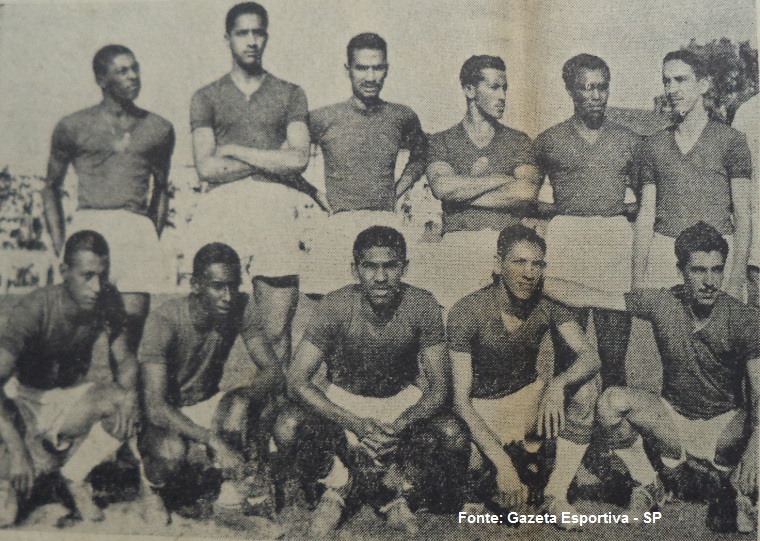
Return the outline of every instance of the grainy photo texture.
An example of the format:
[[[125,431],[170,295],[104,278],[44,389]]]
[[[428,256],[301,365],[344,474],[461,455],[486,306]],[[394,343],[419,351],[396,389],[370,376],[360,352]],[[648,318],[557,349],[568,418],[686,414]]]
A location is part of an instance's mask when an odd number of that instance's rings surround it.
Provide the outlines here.
[[[526,1],[522,0],[268,0],[48,1],[0,3],[0,539],[144,538],[565,539],[747,539],[757,534],[760,373],[760,230],[758,178],[760,118],[755,0]]]

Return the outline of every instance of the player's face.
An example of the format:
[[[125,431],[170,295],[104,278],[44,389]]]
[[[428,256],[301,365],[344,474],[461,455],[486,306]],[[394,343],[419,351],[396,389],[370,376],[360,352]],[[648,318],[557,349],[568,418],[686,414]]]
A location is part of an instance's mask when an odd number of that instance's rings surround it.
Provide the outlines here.
[[[503,283],[518,299],[527,300],[533,296],[542,283],[545,266],[545,255],[540,246],[528,241],[520,241],[512,246],[508,252],[502,257],[497,256],[497,271],[500,275]]]
[[[108,66],[106,74],[100,78],[99,83],[103,90],[120,101],[134,101],[138,96],[141,88],[140,73],[140,67],[134,56],[130,54],[122,54],[113,58]]]
[[[361,260],[352,267],[368,300],[373,306],[382,307],[389,305],[394,301],[400,289],[401,281],[407,266],[407,262],[402,260],[393,249],[385,247],[374,247],[364,251]]]
[[[223,317],[229,314],[233,300],[239,290],[241,279],[240,270],[233,265],[222,263],[215,263],[208,266],[200,279],[193,281],[193,291],[198,297],[206,312],[213,317]]]
[[[705,252],[699,251],[691,254],[689,262],[682,272],[687,292],[695,304],[710,308],[714,303],[723,281],[725,261],[719,251]]]
[[[346,65],[347,73],[352,85],[352,92],[359,100],[370,100],[377,99],[384,85],[384,82],[388,72],[388,66],[386,57],[383,51],[374,49],[359,49],[352,52],[350,64]]]
[[[94,309],[102,290],[108,282],[109,260],[107,256],[100,256],[88,250],[80,250],[73,255],[71,265],[62,264],[61,271],[67,292],[81,310],[87,312]]]
[[[703,96],[709,88],[709,79],[705,78],[700,80],[696,76],[691,66],[680,60],[667,61],[663,66],[663,83],[666,96],[669,104],[677,115],[684,117],[696,106],[702,102]]]
[[[261,70],[263,54],[268,40],[267,30],[259,16],[254,14],[244,14],[238,16],[232,29],[226,36],[233,59],[237,65],[247,71]]]
[[[502,117],[504,113],[506,105],[506,99],[507,83],[506,72],[496,69],[488,68],[481,71],[482,78],[476,86],[472,87],[466,87],[465,92],[468,98],[472,100],[480,112],[487,118],[498,119]]]
[[[604,71],[600,70],[582,70],[577,74],[574,86],[569,92],[573,100],[576,113],[584,123],[593,129],[597,129],[602,125],[609,95],[609,82]]]

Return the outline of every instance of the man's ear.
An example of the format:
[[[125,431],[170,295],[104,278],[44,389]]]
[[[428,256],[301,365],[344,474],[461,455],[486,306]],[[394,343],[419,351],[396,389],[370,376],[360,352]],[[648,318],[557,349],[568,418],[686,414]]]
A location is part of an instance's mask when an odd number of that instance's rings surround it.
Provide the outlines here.
[[[65,277],[69,270],[69,266],[65,263],[62,262],[59,267],[60,276]]]
[[[406,275],[410,266],[410,264],[409,260],[406,260],[403,265],[402,273],[402,277]]]
[[[476,89],[475,85],[473,85],[467,84],[462,87],[465,97],[470,100],[474,99],[476,94]]]
[[[712,77],[710,76],[705,76],[703,79],[699,80],[700,88],[701,93],[703,96],[708,92],[712,85]]]
[[[351,269],[352,275],[358,282],[359,278],[358,269],[355,261],[354,260],[351,264]]]
[[[194,294],[198,294],[200,290],[200,284],[198,280],[194,276],[190,278],[191,292]]]
[[[496,254],[494,257],[493,262],[493,267],[492,272],[498,276],[502,275],[501,274],[502,258],[500,255]]]

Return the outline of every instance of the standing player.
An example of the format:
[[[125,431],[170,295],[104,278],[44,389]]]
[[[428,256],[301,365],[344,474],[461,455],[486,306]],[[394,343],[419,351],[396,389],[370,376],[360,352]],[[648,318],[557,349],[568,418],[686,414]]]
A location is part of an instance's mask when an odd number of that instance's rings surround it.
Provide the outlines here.
[[[220,79],[197,91],[192,98],[190,116],[196,170],[201,180],[213,188],[203,196],[188,230],[189,238],[198,245],[213,241],[225,241],[240,254],[248,271],[253,266],[254,297],[262,312],[265,332],[280,359],[287,359],[290,354],[290,327],[298,295],[298,272],[300,253],[298,242],[298,220],[314,206],[314,201],[303,192],[316,196],[316,190],[299,175],[308,165],[310,141],[307,124],[308,113],[306,96],[299,86],[279,79],[264,69],[262,60],[268,39],[268,13],[262,6],[251,1],[231,7],[226,18],[226,37],[232,57],[232,70]]]
[[[627,442],[628,446],[616,450],[638,484],[632,495],[629,514],[639,516],[662,502],[665,492],[642,446],[642,436],[660,454],[666,467],[674,468],[689,456],[710,463],[728,476],[739,493],[737,504],[739,515],[736,526],[743,531],[751,531],[755,526],[745,516],[753,513],[747,496],[757,491],[758,441],[758,404],[760,400],[760,312],[720,291],[729,250],[728,243],[716,228],[701,221],[681,232],[675,241],[674,248],[683,283],[668,289],[633,289],[624,295],[611,293],[566,283],[546,284],[568,303],[629,311],[632,315],[651,321],[663,366],[662,396],[628,387],[610,387],[601,397],[598,407],[601,423],[616,442]],[[745,404],[741,384],[748,375],[750,403]]]
[[[427,174],[433,194],[442,201],[444,242],[440,251],[443,259],[467,269],[467,273],[457,273],[457,288],[441,287],[452,292],[455,301],[465,293],[482,286],[490,277],[477,275],[470,270],[487,267],[498,232],[505,227],[519,223],[525,204],[536,200],[540,184],[531,142],[526,134],[503,125],[499,121],[505,112],[507,84],[506,65],[500,57],[482,55],[469,58],[463,65],[460,72],[460,82],[467,101],[467,111],[463,120],[449,129],[431,136]],[[441,300],[448,307],[451,295],[447,294]],[[461,281],[462,275],[473,276],[475,280]],[[489,229],[494,232],[489,235],[484,231]]]
[[[760,307],[760,97],[755,95],[742,105],[736,113],[732,126],[746,135],[752,155],[753,172],[752,181],[753,190],[751,200],[753,205],[752,216],[752,241],[748,263],[747,278],[747,297],[748,303]]]
[[[553,217],[548,226],[546,238],[547,250],[547,276],[563,278],[600,289],[623,292],[630,289],[633,230],[626,216],[635,217],[636,203],[625,204],[626,189],[632,188],[635,148],[641,138],[630,130],[606,119],[605,114],[609,93],[610,69],[603,59],[589,54],[580,54],[568,60],[563,67],[563,77],[567,91],[574,103],[575,113],[571,118],[538,135],[535,144],[537,158],[542,174],[547,175],[554,192]],[[604,386],[625,384],[625,359],[631,322],[626,313],[598,310],[593,313],[602,366],[601,373]],[[578,314],[578,322],[585,328],[587,313]],[[561,356],[563,348],[559,347],[556,352]]]
[[[712,82],[703,61],[692,51],[678,50],[664,56],[662,73],[666,97],[673,110],[675,124],[647,138],[642,146],[640,180],[642,184],[641,205],[635,229],[633,256],[633,286],[668,287],[679,283],[673,247],[675,238],[686,228],[702,220],[715,227],[728,240],[732,255],[726,262],[724,291],[738,298],[742,297],[752,232],[751,203],[751,155],[744,135],[724,124],[710,119],[702,98]]]
[[[450,390],[441,307],[430,293],[401,282],[407,265],[405,239],[396,229],[375,225],[361,232],[355,240],[353,270],[359,282],[333,292],[324,297],[311,319],[287,376],[289,391],[302,408],[295,407],[279,416],[274,438],[284,457],[294,457],[296,468],[306,485],[319,484],[325,489],[312,519],[312,534],[324,534],[336,528],[344,515],[344,507],[361,505],[357,495],[374,487],[369,494],[393,527],[413,533],[418,529],[410,509],[424,504],[428,509],[455,513],[462,504],[460,497],[469,455],[469,441],[466,429],[454,416],[439,412]],[[322,363],[326,363],[328,385],[322,389],[314,379]]]
[[[0,333],[0,394],[4,401],[0,413],[0,438],[8,451],[0,468],[5,502],[21,500],[28,496],[39,474],[60,470],[77,508],[63,521],[81,519],[100,521],[104,519],[103,511],[92,501],[92,487],[84,480],[93,468],[113,455],[126,439],[133,436],[138,415],[136,382],[137,378],[137,361],[129,351],[123,330],[125,314],[118,291],[108,283],[109,251],[107,243],[101,235],[92,231],[80,231],[69,237],[64,248],[61,269],[63,284],[39,289],[23,298],[13,310],[4,329]],[[108,340],[115,370],[103,381],[91,381],[94,343],[104,334]],[[160,513],[163,508],[159,499],[149,490],[142,490],[145,509]],[[5,398],[13,402],[23,422],[23,431],[17,424]],[[3,526],[11,525],[16,517],[14,513],[2,517]]]
[[[508,449],[515,441],[532,454],[538,452],[539,436],[550,438],[558,437],[556,464],[546,488],[548,512],[557,515],[565,511],[575,512],[567,500],[567,491],[589,443],[598,389],[599,359],[588,344],[580,327],[567,309],[543,295],[543,283],[545,243],[533,230],[520,224],[503,229],[498,238],[495,271],[498,282],[464,297],[450,311],[447,325],[450,356],[453,362],[455,410],[469,426],[473,441],[481,453],[496,469],[497,491],[494,500],[504,507],[513,508],[525,502],[526,494]],[[575,356],[574,362],[547,382],[539,380],[537,366],[542,337],[552,329],[556,329]]]
[[[149,293],[168,289],[172,281],[158,238],[166,223],[168,208],[168,176],[175,139],[172,125],[166,120],[135,105],[141,86],[139,65],[133,53],[122,45],[108,45],[98,51],[92,62],[97,84],[101,87],[103,98],[102,103],[63,118],[56,127],[53,134],[45,188],[42,192],[46,219],[55,251],[59,255],[67,234],[86,229],[98,231],[105,237],[111,249],[112,280],[122,293],[127,315],[126,328],[129,350],[136,353],[149,305]],[[70,225],[66,227],[62,206],[62,189],[69,163],[73,165],[78,177],[78,209]]]
[[[247,428],[256,424],[251,415],[260,415],[274,392],[281,392],[284,379],[278,360],[263,334],[255,303],[238,291],[241,281],[240,259],[234,250],[225,244],[213,243],[202,247],[195,256],[193,264],[192,293],[188,296],[167,302],[149,315],[140,350],[145,407],[149,423],[140,436],[140,447],[148,478],[156,486],[163,486],[189,457],[191,445],[203,445],[219,465],[229,482],[223,484],[216,511],[239,511],[246,494],[242,494],[244,477],[244,456],[263,458],[255,445],[260,439]],[[243,338],[250,357],[259,369],[254,385],[227,393],[221,392],[219,386],[230,351],[238,335]],[[236,448],[226,439],[231,433],[244,448]]]
[[[402,225],[402,217],[394,214],[396,202],[424,173],[427,155],[427,140],[416,114],[407,106],[385,101],[379,98],[389,69],[386,41],[375,33],[363,33],[352,38],[348,43],[345,69],[350,80],[353,94],[348,100],[318,109],[310,114],[311,141],[322,149],[325,167],[326,198],[334,215],[321,231],[315,231],[314,245],[305,262],[305,270],[301,275],[301,289],[308,293],[325,294],[349,282],[348,268],[340,274],[329,264],[350,257],[351,246],[357,234],[368,226],[381,224],[398,227]],[[395,180],[396,163],[400,150],[410,150],[409,159],[400,178]]]

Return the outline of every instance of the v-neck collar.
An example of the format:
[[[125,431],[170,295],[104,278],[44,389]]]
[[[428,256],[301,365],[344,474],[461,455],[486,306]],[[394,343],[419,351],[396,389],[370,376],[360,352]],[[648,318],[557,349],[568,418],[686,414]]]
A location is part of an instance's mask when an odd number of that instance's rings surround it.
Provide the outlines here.
[[[690,157],[694,152],[697,147],[700,146],[703,139],[711,122],[709,118],[704,125],[699,135],[691,146],[687,152],[683,152],[677,142],[676,137],[676,130],[677,126],[673,125],[670,129],[671,133],[671,142],[678,154],[682,159],[686,159]]]
[[[243,98],[246,103],[250,103],[259,92],[260,92],[266,83],[267,84],[272,75],[265,71],[264,76],[261,82],[258,87],[254,92],[247,96],[244,91],[236,84],[230,73],[226,75],[229,83]]]
[[[459,127],[469,144],[480,152],[484,151],[490,147],[495,143],[496,139],[502,128],[502,125],[498,123],[494,123],[494,133],[490,141],[485,146],[481,147],[476,144],[472,139],[470,135],[465,126],[464,119],[459,123]]]
[[[608,121],[606,118],[602,125],[598,130],[598,134],[593,143],[584,138],[576,125],[573,116],[568,121],[570,129],[577,140],[587,149],[593,149],[597,147],[608,128]]]

